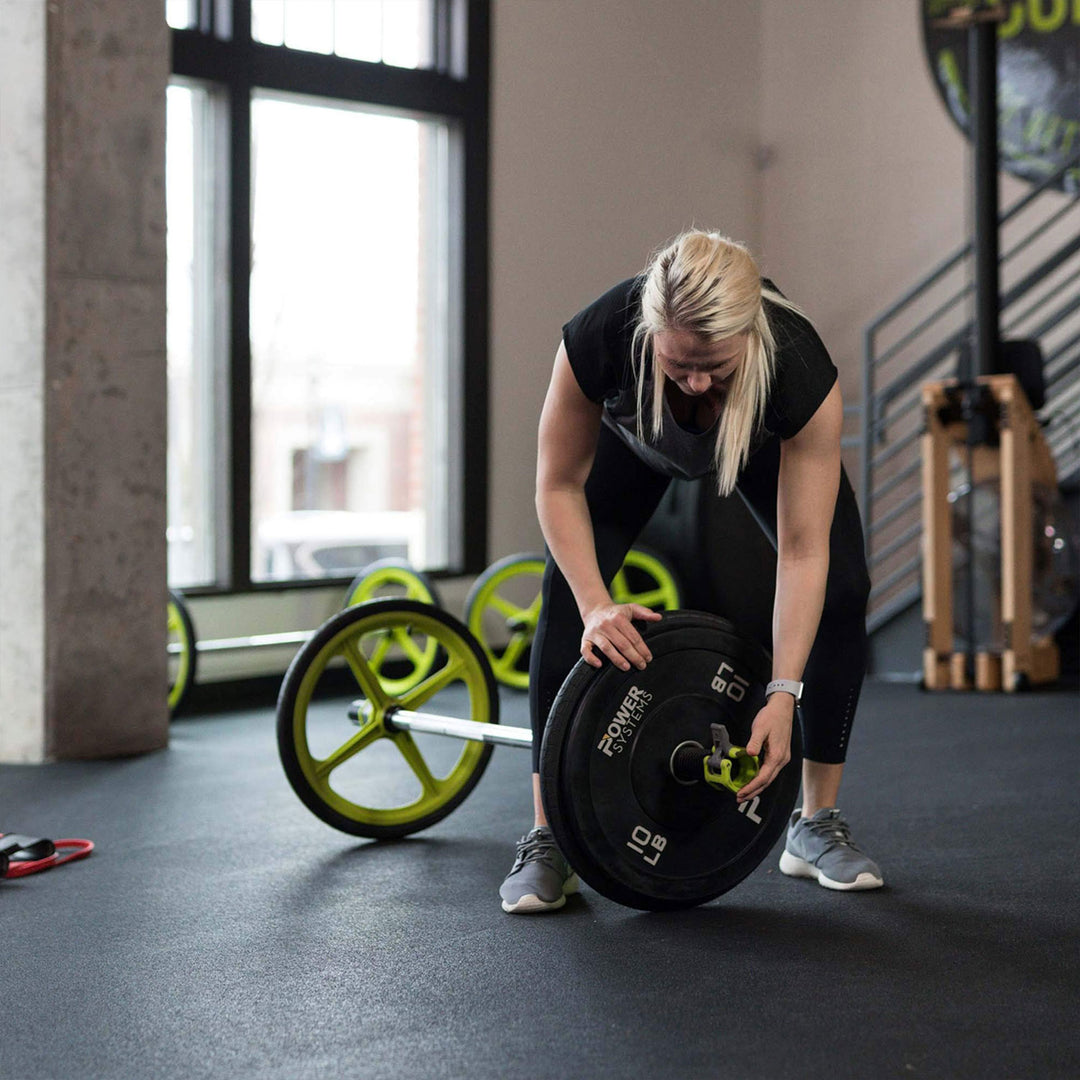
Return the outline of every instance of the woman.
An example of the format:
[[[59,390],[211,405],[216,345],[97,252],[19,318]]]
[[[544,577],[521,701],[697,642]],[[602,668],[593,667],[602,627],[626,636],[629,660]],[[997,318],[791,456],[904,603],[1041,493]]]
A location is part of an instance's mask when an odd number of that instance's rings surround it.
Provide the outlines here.
[[[842,405],[835,366],[807,319],[766,280],[746,248],[715,233],[689,231],[657,253],[643,275],[621,283],[566,323],[540,421],[536,504],[548,551],[540,622],[532,649],[530,678],[535,826],[518,844],[516,860],[500,891],[504,911],[522,913],[560,908],[578,881],[553,842],[540,799],[538,766],[543,727],[559,687],[579,655],[599,668],[602,656],[622,669],[644,668],[652,657],[634,622],[661,618],[640,604],[614,604],[607,587],[673,477],[692,478],[712,474],[720,494],[738,491],[777,549],[777,574],[762,601],[772,607],[773,678],[746,749],[761,756],[761,772],[737,797],[744,803],[765,788],[789,759],[791,726],[805,671],[803,806],[793,814],[779,868],[788,875],[812,877],[828,888],[847,890],[881,887],[881,871],[854,843],[836,805],[850,729],[866,665],[865,611],[869,588],[858,509],[840,460]]]

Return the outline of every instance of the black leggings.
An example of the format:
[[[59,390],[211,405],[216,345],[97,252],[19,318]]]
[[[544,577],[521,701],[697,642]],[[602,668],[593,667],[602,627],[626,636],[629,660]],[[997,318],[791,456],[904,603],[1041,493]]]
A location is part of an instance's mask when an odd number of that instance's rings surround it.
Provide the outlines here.
[[[843,763],[868,658],[865,618],[870,585],[864,557],[862,526],[856,501],[846,473],[842,471],[830,538],[830,561],[822,619],[805,668],[802,707],[804,757],[823,763]],[[669,479],[642,462],[618,437],[602,425],[593,466],[585,486],[601,576],[608,586],[668,487]],[[555,696],[569,671],[579,657],[583,626],[571,590],[549,552],[544,577],[541,615],[531,651],[529,688],[534,771],[538,771],[543,730]],[[777,491],[780,453],[779,439],[771,439],[750,458],[736,490],[754,518],[749,528],[763,530],[775,552]],[[775,555],[771,574],[757,574],[750,607],[743,617],[727,611],[715,612],[729,618],[771,652],[771,619],[775,590]]]

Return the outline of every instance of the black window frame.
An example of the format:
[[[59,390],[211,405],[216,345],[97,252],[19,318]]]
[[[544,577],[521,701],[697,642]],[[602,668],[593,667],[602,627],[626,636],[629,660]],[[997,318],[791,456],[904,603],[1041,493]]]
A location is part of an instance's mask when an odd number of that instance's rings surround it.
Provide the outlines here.
[[[479,573],[487,563],[488,353],[488,208],[489,168],[490,0],[431,0],[435,32],[433,68],[411,69],[264,44],[251,38],[251,0],[196,0],[193,29],[172,29],[172,74],[221,87],[228,101],[228,226],[229,296],[227,374],[229,394],[227,507],[229,516],[224,567],[218,567],[218,583],[184,589],[187,595],[215,595],[341,586],[351,579],[330,577],[255,583],[251,573],[252,498],[251,493],[252,416],[250,322],[251,227],[251,104],[254,91],[265,90],[329,98],[452,119],[460,128],[462,140],[462,190],[457,195],[465,217],[462,226],[462,369],[460,373],[462,470],[460,506],[451,507],[451,518],[461,524],[460,564],[429,571],[434,578]],[[463,29],[465,56],[455,61],[454,23]]]

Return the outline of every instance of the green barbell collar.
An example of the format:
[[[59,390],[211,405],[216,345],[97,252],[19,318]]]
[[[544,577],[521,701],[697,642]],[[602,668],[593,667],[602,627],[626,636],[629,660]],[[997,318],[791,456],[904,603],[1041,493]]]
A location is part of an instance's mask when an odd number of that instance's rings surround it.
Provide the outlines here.
[[[712,755],[703,759],[704,780],[716,789],[722,787],[737,793],[758,775],[760,764],[759,757],[751,755],[742,747],[733,745],[724,725],[711,724],[713,742]]]

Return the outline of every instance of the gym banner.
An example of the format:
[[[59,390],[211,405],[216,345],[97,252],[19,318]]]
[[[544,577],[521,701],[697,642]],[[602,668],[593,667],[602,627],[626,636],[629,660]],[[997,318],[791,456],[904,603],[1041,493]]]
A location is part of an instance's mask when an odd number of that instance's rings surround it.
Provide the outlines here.
[[[1006,17],[998,26],[999,155],[1003,168],[1024,179],[1038,183],[1054,173],[1080,151],[1080,0],[1013,0],[1002,4]],[[934,24],[959,6],[958,0],[922,0],[922,20],[925,50],[935,82],[947,110],[965,134],[970,131],[967,30],[942,27]],[[1080,166],[1069,170],[1060,187],[1071,192],[1080,192]]]

